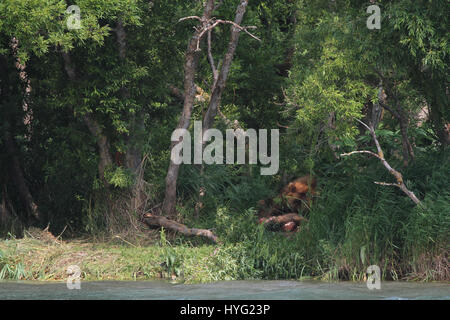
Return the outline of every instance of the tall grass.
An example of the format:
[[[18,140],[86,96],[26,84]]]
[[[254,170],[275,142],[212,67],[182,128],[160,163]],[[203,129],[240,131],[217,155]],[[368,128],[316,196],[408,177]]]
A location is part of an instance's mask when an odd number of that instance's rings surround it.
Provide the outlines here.
[[[328,279],[364,280],[368,265],[379,265],[384,280],[410,279],[435,280],[449,279],[448,249],[450,229],[450,196],[447,190],[450,183],[449,153],[432,154],[419,158],[408,168],[402,168],[406,183],[425,203],[423,209],[417,206],[399,190],[394,187],[376,185],[373,181],[391,181],[392,177],[382,167],[375,165],[362,165],[356,161],[329,167],[324,170],[316,168],[320,176],[320,193],[308,214],[310,221],[299,233],[288,236],[284,234],[269,232],[256,224],[254,207],[258,199],[262,199],[276,192],[269,180],[260,179],[245,171],[238,175],[229,172],[225,174],[226,168],[210,168],[202,179],[209,189],[204,202],[209,203],[199,220],[194,219],[192,211],[185,210],[186,220],[215,230],[227,244],[235,244],[237,249],[233,253],[242,268],[239,273],[242,278],[248,277],[266,279],[295,279],[309,277]],[[189,197],[189,179],[185,179],[182,187]],[[194,184],[193,193],[200,186]],[[194,177],[190,171],[185,177]]]
[[[18,280],[25,279],[28,273],[25,269],[24,264],[16,257],[0,250],[0,280]]]

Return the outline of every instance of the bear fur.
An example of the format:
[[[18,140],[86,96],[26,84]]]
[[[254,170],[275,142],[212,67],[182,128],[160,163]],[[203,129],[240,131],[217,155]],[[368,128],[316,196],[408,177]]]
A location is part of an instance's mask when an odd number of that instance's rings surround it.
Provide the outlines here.
[[[282,214],[302,211],[308,211],[311,204],[312,198],[316,193],[317,183],[317,179],[309,175],[305,175],[292,181],[283,187],[279,195],[272,199],[258,201],[258,215],[260,218],[265,217],[265,218]]]
[[[275,224],[281,226],[281,230],[287,232],[292,231],[296,231],[299,224],[300,220],[307,220],[297,214],[300,212],[308,212],[311,205],[312,198],[316,193],[317,183],[317,179],[309,175],[305,175],[294,180],[284,186],[278,196],[272,199],[264,200],[260,200],[258,203],[258,223],[263,223],[267,226],[271,225],[272,217],[283,215],[283,222],[281,225],[282,220],[276,219],[278,223]],[[302,219],[292,219],[291,215],[296,215]],[[285,216],[289,221],[284,222]]]

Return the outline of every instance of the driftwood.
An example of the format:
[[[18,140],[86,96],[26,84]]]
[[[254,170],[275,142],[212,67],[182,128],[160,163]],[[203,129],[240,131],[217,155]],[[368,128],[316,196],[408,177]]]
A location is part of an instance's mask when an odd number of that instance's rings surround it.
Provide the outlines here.
[[[166,217],[154,215],[148,213],[143,216],[142,221],[150,227],[163,227],[167,229],[175,231],[188,236],[202,236],[207,238],[211,240],[216,243],[218,242],[218,237],[213,234],[210,230],[205,229],[189,228],[185,225],[177,222],[173,220],[167,219]]]

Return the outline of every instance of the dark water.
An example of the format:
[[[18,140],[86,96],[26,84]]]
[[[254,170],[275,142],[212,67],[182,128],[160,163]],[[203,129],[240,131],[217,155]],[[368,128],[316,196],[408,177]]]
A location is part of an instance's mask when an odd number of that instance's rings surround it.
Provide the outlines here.
[[[278,299],[295,300],[310,299],[314,300],[321,299],[386,299],[390,300],[409,299],[441,299],[450,300],[450,283],[417,283],[395,282],[381,282],[381,289],[369,290],[365,283],[342,282],[338,283],[332,283],[313,281],[233,281],[204,284],[173,284],[162,281],[139,281],[135,282],[121,281],[81,282],[81,288],[69,290],[65,283],[56,283],[0,281],[0,300],[11,299],[128,299],[158,299],[171,300],[198,299],[202,300],[221,299],[262,299]]]

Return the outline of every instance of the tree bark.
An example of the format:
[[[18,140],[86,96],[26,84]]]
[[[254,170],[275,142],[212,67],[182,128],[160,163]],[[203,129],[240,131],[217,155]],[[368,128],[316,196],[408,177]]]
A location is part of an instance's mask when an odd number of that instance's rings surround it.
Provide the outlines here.
[[[448,111],[449,105],[449,99],[450,95],[448,83],[448,75],[437,71],[433,72],[427,71],[421,71],[414,74],[417,76],[417,81],[423,84],[423,93],[429,107],[429,116],[433,130],[442,147],[446,147],[450,145],[450,112]]]
[[[183,111],[176,129],[188,129],[189,126],[196,93],[195,77],[198,61],[197,45],[201,31],[200,26],[195,32],[189,42],[186,54],[184,70],[184,96]],[[166,177],[166,187],[164,200],[161,213],[168,216],[173,216],[175,212],[176,194],[176,188],[179,169],[180,165],[170,162]],[[214,0],[208,0],[205,5],[202,20],[203,27],[211,17],[214,7]],[[180,141],[172,142],[171,146],[171,150],[179,143],[181,143],[181,139]]]
[[[5,186],[3,186],[2,195],[1,194],[0,213],[0,225],[1,225],[5,226],[8,222],[12,220],[12,215],[9,211],[9,207],[7,203],[7,197],[6,190]]]
[[[376,71],[380,77],[380,84],[378,98],[378,102],[380,106],[384,109],[388,111],[398,120],[400,128],[402,143],[402,150],[403,162],[404,166],[408,165],[410,160],[414,160],[415,156],[414,151],[410,142],[408,135],[409,118],[405,110],[401,106],[397,96],[394,92],[395,86],[387,79],[386,79],[380,71]],[[395,107],[388,106],[387,101],[387,96],[394,100]],[[378,127],[372,122],[372,126],[374,130]],[[387,95],[384,93],[385,91]]]
[[[445,89],[433,87],[429,89],[431,93],[432,91],[432,96],[428,98],[430,106],[430,116],[434,130],[442,146],[450,146],[450,119],[445,119],[443,110],[449,107],[448,100],[448,94]],[[434,84],[439,87],[440,85]]]
[[[213,74],[213,82],[211,86],[211,95],[206,113],[205,113],[202,126],[202,136],[204,135],[205,131],[209,129],[213,126],[214,120],[219,110],[222,95],[224,91],[234,55],[238,42],[241,30],[234,25],[231,25],[231,34],[227,50],[221,66],[220,71],[217,70],[212,53],[211,44],[211,30],[209,30],[207,36],[208,54],[208,58]],[[237,8],[234,22],[237,26],[241,24],[248,4],[248,0],[241,0],[241,1]],[[195,209],[196,215],[198,218],[199,211],[203,206],[203,200],[206,190],[202,185],[199,191],[199,200]],[[204,166],[202,163],[200,175],[203,176],[204,170]],[[206,141],[202,141],[202,153],[206,145]]]
[[[107,136],[102,133],[102,130],[99,125],[89,114],[84,114],[83,119],[90,132],[96,137],[97,143],[99,150],[99,155],[100,159],[98,165],[99,177],[103,182],[105,186],[109,186],[109,184],[106,180],[105,175],[104,177],[105,169],[109,166],[111,166],[113,162],[111,157],[110,150],[110,145]]]

